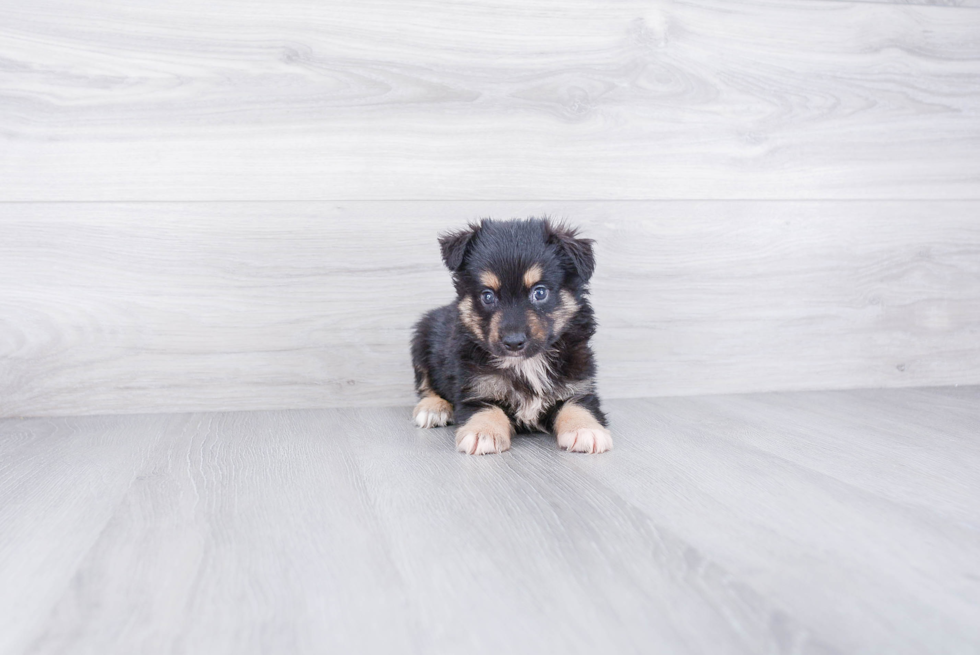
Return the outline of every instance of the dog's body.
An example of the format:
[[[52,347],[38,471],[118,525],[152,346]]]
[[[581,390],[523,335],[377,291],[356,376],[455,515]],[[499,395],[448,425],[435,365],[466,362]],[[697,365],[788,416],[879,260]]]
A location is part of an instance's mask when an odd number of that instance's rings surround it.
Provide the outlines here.
[[[594,386],[595,366],[589,341],[595,330],[595,321],[587,297],[587,284],[594,268],[591,240],[578,238],[574,231],[538,218],[521,221],[484,221],[465,230],[440,237],[444,262],[452,272],[458,299],[452,304],[427,312],[416,326],[412,346],[416,390],[421,398],[413,413],[419,427],[439,427],[454,421],[459,425],[456,440],[458,449],[473,455],[508,450],[513,431],[554,431],[561,447],[577,452],[604,452],[612,443]]]

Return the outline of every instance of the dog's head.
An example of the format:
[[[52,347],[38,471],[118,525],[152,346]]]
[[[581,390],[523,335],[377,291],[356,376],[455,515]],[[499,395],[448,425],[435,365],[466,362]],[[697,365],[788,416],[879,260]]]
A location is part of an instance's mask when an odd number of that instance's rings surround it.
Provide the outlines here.
[[[592,241],[578,237],[574,229],[550,223],[547,219],[500,221],[487,219],[464,230],[443,235],[439,239],[444,261],[453,274],[461,320],[468,330],[492,354],[506,362],[535,356],[555,342],[581,307],[586,285],[594,269]]]

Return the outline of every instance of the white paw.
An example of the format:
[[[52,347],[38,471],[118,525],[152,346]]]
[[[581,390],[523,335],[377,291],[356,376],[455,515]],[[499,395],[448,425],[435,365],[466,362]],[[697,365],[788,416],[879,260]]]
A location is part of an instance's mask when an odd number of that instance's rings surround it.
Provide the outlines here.
[[[511,440],[509,434],[485,429],[473,429],[463,426],[457,430],[456,439],[457,451],[471,455],[480,455],[494,453],[500,453],[509,449]]]
[[[432,395],[426,397],[419,401],[413,412],[413,417],[417,427],[424,428],[443,427],[452,422],[452,406],[446,401],[440,397]]]
[[[451,413],[446,411],[432,411],[424,410],[415,414],[414,420],[417,426],[421,428],[427,428],[442,427],[448,425],[451,420]]]
[[[612,448],[612,440],[610,431],[600,427],[593,428],[581,428],[559,434],[557,438],[558,445],[563,449],[571,452],[594,453],[606,452]]]

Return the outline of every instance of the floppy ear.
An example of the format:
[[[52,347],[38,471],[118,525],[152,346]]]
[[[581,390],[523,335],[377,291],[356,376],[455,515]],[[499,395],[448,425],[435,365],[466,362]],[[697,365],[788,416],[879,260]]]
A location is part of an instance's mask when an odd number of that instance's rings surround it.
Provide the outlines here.
[[[473,239],[480,229],[481,225],[470,224],[467,229],[443,234],[439,237],[438,241],[441,249],[442,257],[448,269],[454,273],[460,269],[464,261],[467,249]]]
[[[577,237],[577,229],[568,227],[562,224],[554,225],[548,223],[548,242],[557,246],[559,250],[572,264],[582,284],[587,283],[595,270],[595,261],[593,251],[594,240]]]

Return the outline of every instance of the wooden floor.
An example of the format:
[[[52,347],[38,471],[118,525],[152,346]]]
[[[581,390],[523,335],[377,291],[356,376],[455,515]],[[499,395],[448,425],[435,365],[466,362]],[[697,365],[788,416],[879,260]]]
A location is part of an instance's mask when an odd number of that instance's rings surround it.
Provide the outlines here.
[[[314,410],[5,420],[0,423],[0,653],[541,653],[553,652],[744,653],[797,652],[977,653],[980,640],[980,387],[795,393],[610,401],[616,449],[604,457],[563,454],[545,435],[521,438],[502,456],[468,457],[454,453],[450,430],[417,430],[407,408]]]

